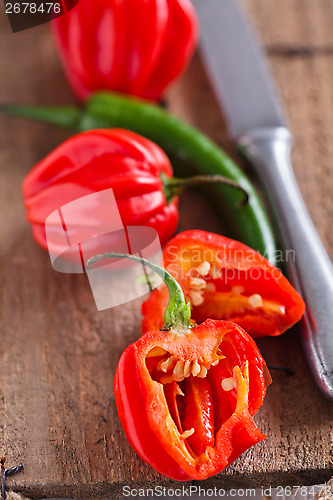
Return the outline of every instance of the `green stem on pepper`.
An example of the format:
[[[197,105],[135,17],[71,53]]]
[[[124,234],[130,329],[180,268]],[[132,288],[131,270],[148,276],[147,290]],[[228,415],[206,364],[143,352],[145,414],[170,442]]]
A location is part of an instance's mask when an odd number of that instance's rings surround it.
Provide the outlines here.
[[[175,327],[181,330],[190,328],[191,311],[190,304],[186,303],[184,295],[181,287],[168,271],[157,265],[143,258],[132,255],[121,253],[106,252],[95,256],[91,258],[87,261],[87,265],[92,265],[104,259],[111,258],[128,259],[148,267],[155,271],[163,280],[169,291],[169,301],[164,314],[164,322],[165,320],[164,330],[169,330]]]
[[[80,123],[82,112],[81,110],[73,107],[40,107],[28,106],[6,105],[0,105],[0,112],[5,114],[23,117],[37,121],[47,123],[61,127],[76,130]]]
[[[247,205],[249,201],[249,196],[246,190],[241,186],[237,183],[228,178],[221,175],[198,175],[186,178],[170,178],[162,173],[161,176],[164,188],[163,190],[166,197],[168,203],[172,203],[171,202],[175,196],[179,196],[186,188],[190,187],[199,186],[205,184],[215,184],[220,183],[232,187],[241,191],[244,195],[244,199],[239,202],[238,206],[241,208]]]

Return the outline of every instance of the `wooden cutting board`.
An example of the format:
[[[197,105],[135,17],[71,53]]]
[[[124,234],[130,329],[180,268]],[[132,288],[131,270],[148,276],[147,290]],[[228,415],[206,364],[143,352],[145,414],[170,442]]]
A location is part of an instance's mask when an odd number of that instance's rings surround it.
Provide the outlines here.
[[[67,137],[67,133],[39,124],[1,118],[0,157],[1,164],[0,203],[1,296],[0,351],[0,455],[6,455],[8,467],[23,461],[26,470],[7,481],[10,486],[34,498],[69,496],[100,499],[121,496],[123,484],[138,487],[175,484],[158,474],[137,457],[125,439],[116,412],[112,387],[115,367],[123,349],[138,337],[140,326],[140,300],[102,312],[97,312],[86,276],[60,274],[53,271],[47,254],[34,243],[25,216],[20,190],[23,177],[34,164]],[[246,0],[246,4],[265,44],[289,115],[295,139],[293,161],[301,189],[324,243],[333,258],[333,32],[332,28],[333,0]],[[310,484],[325,482],[332,474],[332,426],[333,406],[318,393],[304,358],[297,332],[293,331],[279,338],[264,339],[260,344],[268,364],[284,366],[295,370],[294,377],[276,372],[264,406],[256,416],[256,423],[269,438],[246,452],[222,474],[201,483],[205,487],[217,486],[223,488]],[[0,28],[1,71],[0,101],[55,105],[74,102],[64,78],[47,25],[12,35],[2,9]],[[200,62],[197,55],[187,72],[168,94],[167,106],[176,115],[201,128],[236,157]],[[195,228],[222,231],[222,225],[198,194],[190,193],[182,198],[180,229]]]

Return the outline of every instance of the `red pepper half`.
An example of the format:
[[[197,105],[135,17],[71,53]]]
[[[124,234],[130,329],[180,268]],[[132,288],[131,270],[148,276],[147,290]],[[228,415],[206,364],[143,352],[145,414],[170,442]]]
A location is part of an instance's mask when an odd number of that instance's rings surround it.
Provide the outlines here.
[[[190,0],[147,0],[143,2],[136,0],[80,0],[76,7],[64,16],[59,17],[52,22],[53,31],[65,71],[73,90],[80,99],[86,99],[91,92],[98,90],[113,90],[153,100],[159,99],[165,89],[181,72],[187,64],[195,48],[197,40],[197,21],[195,11]]]
[[[237,241],[215,234],[197,230],[191,230],[180,233],[169,242],[163,253],[165,268],[177,279],[192,307],[192,318],[199,323],[209,318],[230,320],[238,324],[255,338],[268,335],[280,335],[301,319],[305,309],[305,305],[301,297],[281,272],[256,251]],[[143,317],[142,328],[143,332],[163,327],[163,313],[168,300],[168,295],[166,287],[154,290],[142,307]]]
[[[267,386],[271,381],[266,365],[252,338],[238,325],[226,321],[208,320],[198,326],[190,325],[190,309],[178,284],[169,273],[145,260],[136,257],[110,253],[100,255],[90,260],[88,264],[110,257],[129,258],[152,268],[163,278],[170,293],[170,299],[165,312],[165,326],[163,331],[150,331],[128,347],[122,355],[116,370],[114,386],[118,414],[128,440],[138,455],[159,472],[177,481],[198,480],[205,479],[221,471],[249,447],[265,438],[255,425],[252,418],[263,402]]]
[[[30,171],[23,182],[23,192],[28,221],[32,224],[34,237],[41,246],[47,249],[45,229],[45,221],[50,214],[64,205],[87,195],[112,188],[122,222],[124,226],[148,226],[156,229],[163,247],[174,232],[178,223],[177,196],[187,185],[193,185],[204,182],[222,182],[242,190],[239,186],[232,181],[221,176],[197,176],[185,179],[175,179],[169,159],[159,146],[144,137],[126,130],[116,129],[103,129],[81,133],[64,142]],[[81,220],[76,224],[84,226],[86,222],[83,215]]]

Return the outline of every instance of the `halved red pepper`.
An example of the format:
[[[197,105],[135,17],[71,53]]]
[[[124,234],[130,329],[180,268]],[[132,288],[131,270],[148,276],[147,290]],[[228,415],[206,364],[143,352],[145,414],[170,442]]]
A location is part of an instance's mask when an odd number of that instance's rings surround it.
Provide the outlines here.
[[[165,268],[177,279],[192,307],[192,318],[199,323],[209,318],[230,320],[238,324],[255,338],[268,335],[280,335],[301,319],[305,309],[305,305],[301,297],[281,272],[256,251],[237,241],[219,235],[198,230],[191,230],[180,233],[169,242],[163,253]],[[142,328],[143,332],[163,327],[163,312],[168,301],[168,293],[166,287],[154,290],[142,307],[143,317]]]
[[[165,330],[150,331],[128,347],[122,355],[116,370],[114,388],[118,414],[129,442],[140,457],[162,474],[179,481],[204,479],[220,472],[250,446],[265,438],[255,425],[252,418],[263,402],[267,386],[271,381],[266,365],[252,338],[239,326],[230,322],[214,320],[207,320],[197,327],[190,323],[190,308],[179,285],[169,273],[143,259],[122,254],[103,254],[90,260],[88,265],[106,257],[130,258],[152,268],[163,278],[170,293],[170,299],[165,311]]]

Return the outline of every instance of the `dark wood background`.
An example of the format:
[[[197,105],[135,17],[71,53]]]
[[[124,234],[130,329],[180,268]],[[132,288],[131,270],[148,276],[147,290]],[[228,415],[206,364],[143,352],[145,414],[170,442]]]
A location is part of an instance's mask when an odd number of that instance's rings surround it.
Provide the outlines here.
[[[35,498],[67,496],[99,499],[122,496],[122,485],[147,486],[173,483],[155,472],[135,455],[125,438],[116,412],[112,387],[114,370],[122,350],[138,337],[140,328],[140,300],[102,312],[97,312],[86,276],[58,274],[51,267],[48,255],[35,244],[25,217],[21,194],[22,178],[34,164],[67,137],[67,133],[50,127],[1,117],[0,158],[1,165],[0,202],[1,317],[0,330],[0,455],[6,456],[8,467],[22,461],[26,470],[7,482],[11,487]],[[293,161],[302,192],[320,234],[333,258],[333,29],[333,0],[246,0],[245,4],[265,46],[289,116],[294,138]],[[332,406],[318,393],[305,362],[297,332],[293,331],[279,338],[265,339],[260,343],[268,363],[292,367],[296,375],[288,377],[282,373],[273,373],[274,379],[264,406],[256,416],[256,423],[270,437],[248,451],[223,473],[200,484],[224,488],[281,485],[312,484],[326,481],[332,474]],[[63,75],[47,25],[12,35],[2,8],[0,26],[0,101],[55,105],[74,102]],[[197,55],[187,72],[170,91],[167,97],[168,108],[176,115],[199,127],[235,156],[234,150]],[[181,229],[197,227],[221,231],[221,226],[211,210],[196,193],[188,193],[181,202]],[[196,203],[196,213],[191,207]]]

